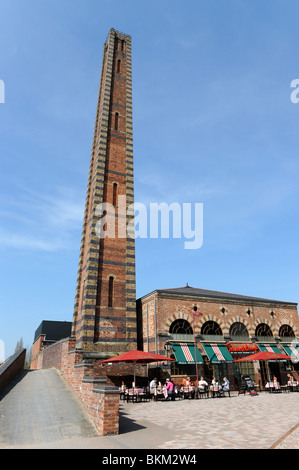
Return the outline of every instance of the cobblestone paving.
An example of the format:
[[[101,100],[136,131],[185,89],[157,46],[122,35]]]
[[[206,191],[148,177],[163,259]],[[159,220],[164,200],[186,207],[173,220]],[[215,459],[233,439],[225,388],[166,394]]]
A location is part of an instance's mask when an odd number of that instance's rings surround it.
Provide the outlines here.
[[[165,439],[156,447],[166,449],[209,449],[213,448],[224,449],[268,449],[299,423],[299,393],[277,394],[260,393],[258,396],[240,395],[235,394],[231,397],[194,400],[182,400],[173,402],[129,403],[122,404],[121,408],[127,417],[144,426],[157,425],[165,428]],[[275,448],[299,448],[299,427],[278,444]]]

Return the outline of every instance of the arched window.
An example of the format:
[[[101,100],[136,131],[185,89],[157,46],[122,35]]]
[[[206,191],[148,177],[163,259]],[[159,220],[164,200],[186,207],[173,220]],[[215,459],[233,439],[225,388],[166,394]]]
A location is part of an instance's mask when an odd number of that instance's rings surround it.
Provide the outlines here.
[[[289,338],[294,338],[295,336],[294,332],[291,326],[286,324],[285,324],[281,326],[279,330],[279,336],[282,338],[288,337]]]
[[[118,130],[119,126],[119,113],[117,112],[116,111],[115,116],[114,129],[117,130]]]
[[[222,336],[222,331],[218,323],[214,321],[208,321],[204,323],[201,329],[201,334],[205,336],[205,339],[214,339],[212,338],[207,338],[209,337],[218,336]]]
[[[261,323],[256,327],[255,334],[258,337],[273,337],[273,334],[271,329],[270,326],[264,323]]]
[[[109,282],[108,303],[108,307],[113,307],[113,296],[114,284],[114,280],[113,276],[110,276],[109,278]]]
[[[230,335],[233,339],[238,340],[239,337],[241,339],[239,340],[243,340],[250,337],[247,329],[245,325],[243,323],[239,322],[236,322],[231,325],[229,332]]]
[[[193,334],[193,330],[190,324],[187,320],[183,319],[177,319],[179,320],[175,320],[170,326],[169,331],[170,334],[181,335],[191,335]]]

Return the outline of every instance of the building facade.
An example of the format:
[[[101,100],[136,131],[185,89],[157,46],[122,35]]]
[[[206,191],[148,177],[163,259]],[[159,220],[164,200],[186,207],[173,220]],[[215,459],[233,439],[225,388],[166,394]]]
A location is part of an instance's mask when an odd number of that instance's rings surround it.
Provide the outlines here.
[[[298,359],[299,322],[296,303],[278,301],[218,292],[186,286],[182,288],[156,290],[137,300],[139,348],[147,351],[156,352],[177,359],[171,365],[165,362],[159,370],[153,368],[151,375],[170,376],[179,384],[185,376],[195,377],[203,375],[208,380],[214,376],[218,381],[225,377],[229,378],[232,388],[238,388],[241,375],[250,375],[255,382],[263,386],[268,379],[267,365],[263,362],[247,362],[236,364],[234,360],[264,349],[289,354],[291,345],[297,346]],[[276,376],[281,383],[286,383],[288,373],[296,373],[299,369],[294,355],[294,362],[269,362],[270,374]]]

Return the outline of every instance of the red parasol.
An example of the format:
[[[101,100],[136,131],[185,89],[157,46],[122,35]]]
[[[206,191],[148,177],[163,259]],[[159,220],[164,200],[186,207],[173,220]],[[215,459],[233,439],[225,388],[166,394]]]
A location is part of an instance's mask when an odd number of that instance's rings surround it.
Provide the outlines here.
[[[175,359],[169,358],[165,356],[152,353],[138,350],[133,350],[105,360],[104,360],[99,363],[118,363],[123,362],[136,364],[137,363],[148,363],[162,361],[175,361]],[[135,381],[135,369],[134,367],[134,383]]]
[[[239,362],[252,361],[259,360],[270,361],[268,360],[275,361],[284,360],[288,359],[292,359],[292,357],[284,354],[281,354],[268,351],[262,351],[260,352],[243,357],[244,358],[234,360],[234,362]],[[269,382],[270,380],[270,374],[268,366],[268,362],[267,364],[267,368],[268,376]]]
[[[234,362],[252,361],[259,360],[263,360],[267,361],[268,360],[277,361],[281,360],[292,359],[292,357],[284,354],[280,354],[268,351],[262,351],[260,352],[243,357],[244,358],[234,360]]]

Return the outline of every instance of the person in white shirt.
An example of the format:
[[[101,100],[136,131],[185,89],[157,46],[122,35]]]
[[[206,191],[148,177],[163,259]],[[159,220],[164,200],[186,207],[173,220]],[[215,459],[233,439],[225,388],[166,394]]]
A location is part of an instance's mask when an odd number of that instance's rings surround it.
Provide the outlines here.
[[[205,390],[205,387],[209,385],[208,384],[204,379],[204,377],[200,377],[200,380],[198,380],[197,385],[197,387],[195,389],[195,396],[197,399],[199,391]]]
[[[154,400],[154,396],[157,388],[158,383],[157,385],[157,378],[154,378],[150,383],[150,393],[153,397]]]

